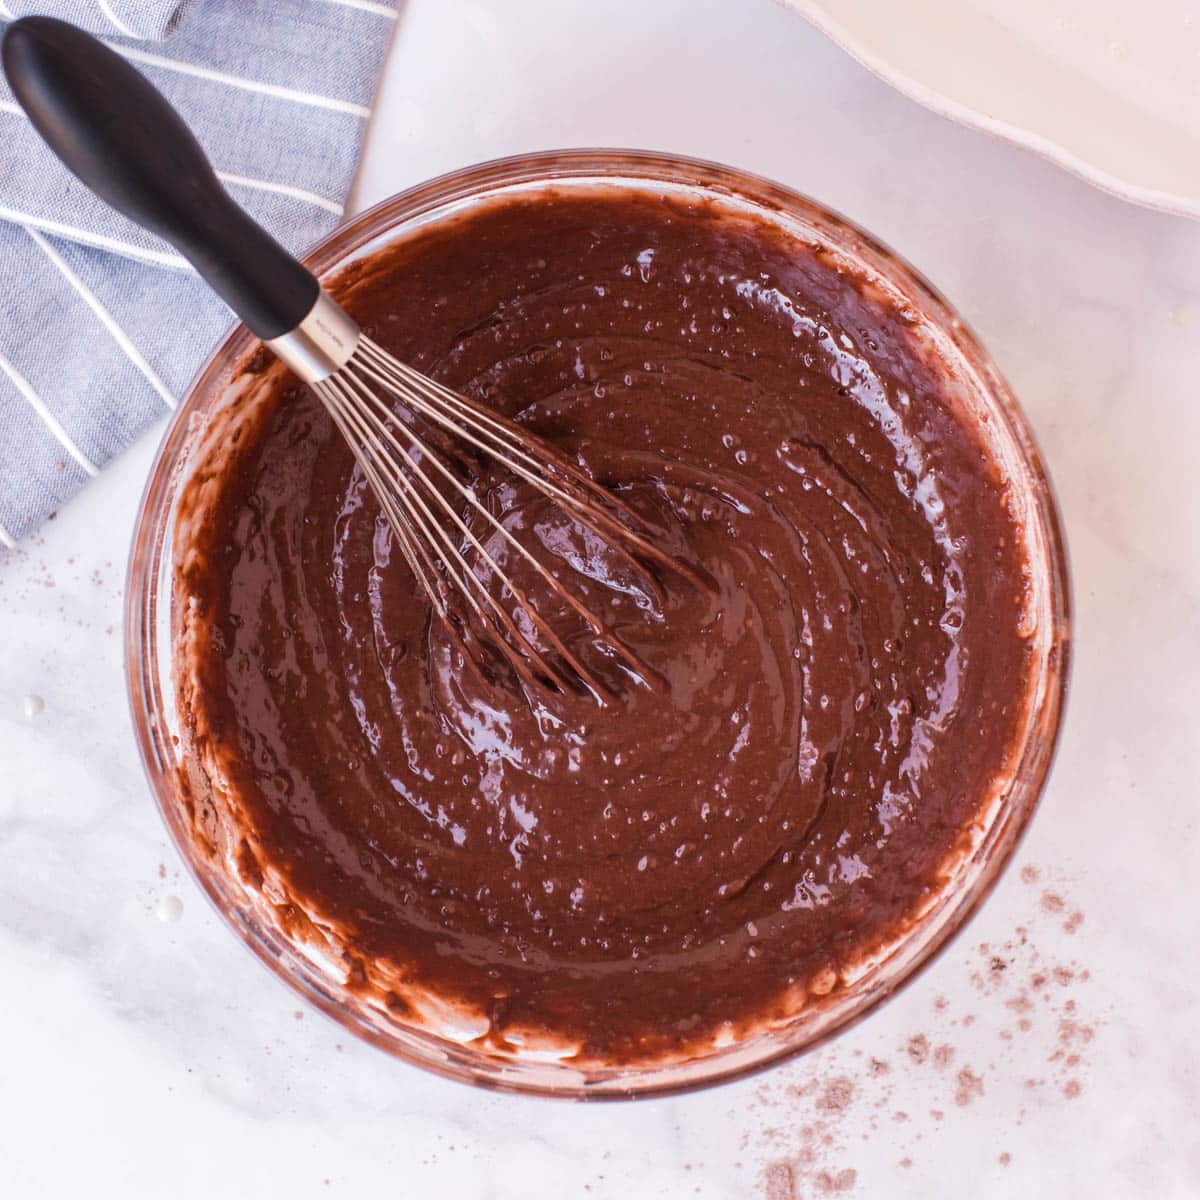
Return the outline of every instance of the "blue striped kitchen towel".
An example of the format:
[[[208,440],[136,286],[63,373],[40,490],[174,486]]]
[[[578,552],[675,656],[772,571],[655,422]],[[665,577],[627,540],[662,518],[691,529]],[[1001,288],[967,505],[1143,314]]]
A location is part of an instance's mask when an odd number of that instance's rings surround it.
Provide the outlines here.
[[[0,367],[0,545],[12,546],[54,512],[145,428],[169,411],[232,318],[175,252],[93,198],[42,145],[0,76]],[[189,122],[232,195],[290,249],[300,252],[339,222],[397,12],[392,0],[0,0],[0,19],[35,12],[63,17],[98,33],[151,79]]]

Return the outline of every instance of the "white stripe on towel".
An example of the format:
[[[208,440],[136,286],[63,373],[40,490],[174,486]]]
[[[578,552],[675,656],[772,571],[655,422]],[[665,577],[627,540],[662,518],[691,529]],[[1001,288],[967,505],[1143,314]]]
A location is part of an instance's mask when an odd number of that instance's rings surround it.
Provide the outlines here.
[[[141,373],[169,409],[175,409],[177,400],[100,300],[48,242],[33,229],[25,226],[25,231],[59,270],[105,327],[136,369]]]
[[[397,15],[396,10],[382,3],[376,3],[371,0],[324,0],[324,2],[348,7],[382,16],[395,20]]]
[[[223,83],[233,87],[330,110],[347,113],[362,118],[370,117],[370,108],[343,100],[233,75],[197,65],[106,42],[111,49],[134,61],[212,81]]]
[[[337,216],[341,217],[344,211],[343,206],[313,192],[291,185],[266,181],[225,172],[217,171],[219,178],[227,183],[285,196],[313,204]]]
[[[107,0],[96,0],[97,6],[101,12],[122,35],[140,40],[141,36],[124,23],[111,8]]]
[[[0,544],[10,549],[16,549],[16,539],[0,524]]]
[[[98,474],[98,469],[80,449],[37,394],[29,383],[17,369],[4,355],[0,353],[0,370],[5,373],[17,389],[37,413],[47,427],[64,448],[86,473],[93,477]]]
[[[6,219],[25,226],[32,226],[43,232],[68,238],[98,248],[113,251],[149,263],[190,272],[194,270],[182,256],[142,248],[126,242],[35,215],[0,206],[0,219]]]

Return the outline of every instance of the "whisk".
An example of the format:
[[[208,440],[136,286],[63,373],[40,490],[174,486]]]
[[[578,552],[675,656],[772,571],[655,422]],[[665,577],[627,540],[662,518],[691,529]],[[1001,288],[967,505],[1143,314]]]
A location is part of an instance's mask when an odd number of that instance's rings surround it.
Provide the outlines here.
[[[642,534],[636,513],[554,447],[506,417],[399,362],[367,336],[310,273],[229,198],[192,132],[160,93],[118,53],[65,21],[33,16],[9,24],[3,43],[3,66],[11,88],[36,130],[68,168],[97,195],[135,222],[171,243],[254,333],[319,396],[356,457],[416,581],[463,651],[467,650],[458,604],[464,604],[490,643],[526,684],[544,683],[559,690],[583,686],[601,704],[612,694],[539,613],[534,601],[488,547],[500,542],[584,622],[598,651],[623,665],[634,678],[649,683],[654,675],[492,511],[429,436],[490,459],[600,538],[629,565],[655,564],[684,569]],[[501,596],[488,583],[488,575],[500,584]]]

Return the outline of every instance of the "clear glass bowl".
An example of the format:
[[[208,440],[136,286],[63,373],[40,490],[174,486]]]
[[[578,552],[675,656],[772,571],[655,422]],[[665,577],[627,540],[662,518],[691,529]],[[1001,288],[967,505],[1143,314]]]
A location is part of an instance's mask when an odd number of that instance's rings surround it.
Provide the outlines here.
[[[200,436],[235,366],[256,343],[244,326],[235,326],[202,369],[171,423],[156,458],[139,513],[128,576],[126,624],[127,677],[136,736],[163,819],[194,876],[227,922],[272,971],[346,1029],[399,1057],[452,1078],[501,1089],[575,1098],[644,1096],[697,1088],[749,1073],[813,1047],[858,1020],[928,964],[988,894],[1018,843],[1043,788],[1052,758],[1065,696],[1069,639],[1068,580],[1060,523],[1045,470],[1021,411],[988,356],[954,311],[919,274],[871,237],[820,205],[774,183],[717,164],[641,152],[580,150],[518,156],[457,171],[403,192],[344,224],[314,248],[305,261],[319,275],[326,275],[415,230],[501,193],[546,188],[629,187],[711,198],[777,223],[806,241],[817,241],[918,313],[920,330],[946,362],[958,399],[975,415],[1008,479],[1027,532],[1034,682],[1016,770],[980,816],[973,849],[951,865],[948,884],[905,937],[866,965],[859,977],[822,1003],[743,1039],[669,1062],[587,1068],[514,1049],[505,1054],[405,1024],[389,1011],[347,991],[335,967],[290,941],[258,916],[255,894],[240,881],[234,862],[208,858],[197,850],[176,784],[185,769],[173,694],[171,629],[172,546],[177,504]]]

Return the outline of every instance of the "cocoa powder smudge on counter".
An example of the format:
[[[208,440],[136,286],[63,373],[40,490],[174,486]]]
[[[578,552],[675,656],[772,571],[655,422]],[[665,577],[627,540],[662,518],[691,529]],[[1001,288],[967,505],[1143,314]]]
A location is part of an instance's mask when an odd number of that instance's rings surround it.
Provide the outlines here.
[[[956,1114],[987,1100],[987,1076],[975,1063],[962,1061],[961,1048],[948,1041],[931,1041],[930,1032],[911,1032],[891,1059],[870,1053],[866,1045],[840,1056],[836,1045],[821,1053],[824,1062],[803,1075],[760,1084],[755,1098],[780,1119],[769,1127],[760,1124],[756,1137],[777,1148],[762,1177],[764,1200],[801,1200],[856,1192],[859,1174],[844,1158],[850,1138],[870,1140],[889,1116],[898,1136],[898,1168],[912,1167],[914,1148],[940,1124],[966,1119]],[[1074,992],[1091,974],[1074,961],[1054,961],[1039,950],[1036,935],[1052,923],[1072,935],[1085,918],[1060,891],[1038,888],[1033,895],[1035,918],[1027,925],[1017,925],[1007,940],[976,944],[974,963],[967,966],[967,980],[983,1000],[958,1013],[944,994],[931,999],[936,1031],[945,1037],[955,1028],[990,1030],[1010,1065],[987,1064],[1020,1083],[1044,1105],[1051,1096],[1070,1102],[1083,1094],[1088,1048],[1095,1035],[1095,1023],[1081,1018]],[[922,1106],[917,1097],[932,1087],[955,1105]],[[1031,865],[1019,871],[1024,884],[1042,884],[1048,873]],[[788,1121],[779,1103],[799,1105],[808,1118]],[[997,1152],[996,1163],[1006,1168],[1013,1158],[1009,1151]],[[1022,1125],[1026,1111],[1022,1107],[1011,1122],[1013,1129]],[[864,1119],[856,1121],[852,1112],[865,1106]],[[895,1101],[917,1100],[916,1105],[895,1106]]]
[[[965,1107],[975,1098],[984,1095],[984,1087],[982,1077],[976,1074],[968,1067],[963,1067],[958,1074],[955,1101],[958,1106]]]
[[[849,1107],[854,1098],[855,1090],[852,1080],[846,1076],[840,1076],[828,1081],[824,1086],[815,1103],[818,1110],[828,1113],[842,1113]]]
[[[847,1192],[853,1189],[857,1178],[856,1170],[848,1168],[834,1173],[827,1171],[820,1172],[816,1177],[815,1183],[818,1194],[827,1195]]]
[[[765,1190],[764,1192],[765,1200],[795,1200],[794,1175],[791,1165],[785,1161],[777,1161],[768,1165],[764,1177]]]

